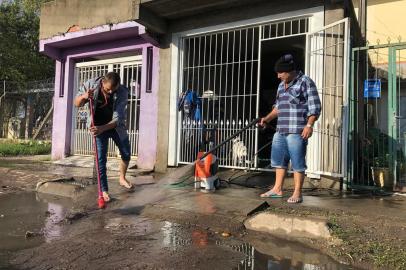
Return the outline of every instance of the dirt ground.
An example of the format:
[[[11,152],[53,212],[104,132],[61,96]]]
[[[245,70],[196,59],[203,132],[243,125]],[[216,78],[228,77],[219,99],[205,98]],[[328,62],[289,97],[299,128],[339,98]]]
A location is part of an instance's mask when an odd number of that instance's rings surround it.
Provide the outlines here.
[[[406,213],[399,212],[399,216],[379,216],[372,214],[375,209],[367,209],[366,214],[340,210],[328,210],[320,208],[301,206],[300,209],[289,207],[289,205],[281,205],[277,206],[272,206],[267,210],[276,213],[290,214],[296,216],[301,216],[324,217],[328,219],[328,224],[333,235],[341,241],[328,243],[315,241],[310,243],[317,247],[336,259],[359,268],[366,269],[406,269],[406,224],[405,217]],[[400,201],[404,204],[404,199]],[[310,244],[307,240],[305,244]]]
[[[279,212],[303,216],[327,216],[332,233],[343,241],[331,243],[312,241],[307,241],[301,244],[290,242],[265,235],[246,231],[243,226],[241,217],[191,213],[177,209],[161,208],[150,200],[163,202],[164,198],[160,198],[155,185],[138,186],[134,194],[128,193],[112,184],[112,191],[115,195],[115,200],[104,210],[97,210],[95,206],[94,189],[85,194],[77,201],[63,200],[59,198],[41,197],[33,192],[38,181],[60,177],[90,177],[93,169],[65,168],[51,164],[46,156],[34,158],[0,158],[0,238],[4,237],[5,247],[0,247],[0,269],[246,269],[322,269],[406,269],[406,248],[405,212],[390,218],[383,215],[366,215],[360,212],[303,205],[298,207],[288,205],[280,201],[270,203],[271,207],[267,211]],[[402,198],[390,201],[394,204],[401,204],[405,202]],[[141,198],[137,202],[130,200],[135,197]],[[33,234],[26,236],[27,230]],[[5,206],[5,202],[9,202],[9,206]],[[374,209],[366,210],[373,213]],[[8,217],[11,222],[7,225]],[[137,194],[144,194],[142,198]],[[30,208],[25,206],[32,204]]]

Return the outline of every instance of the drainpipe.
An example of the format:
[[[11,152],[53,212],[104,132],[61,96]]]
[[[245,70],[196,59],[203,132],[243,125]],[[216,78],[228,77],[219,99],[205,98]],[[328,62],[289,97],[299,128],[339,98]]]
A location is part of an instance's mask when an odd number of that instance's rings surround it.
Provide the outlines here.
[[[366,43],[367,37],[367,0],[359,0],[359,4],[358,19],[362,37],[363,45],[367,44]]]

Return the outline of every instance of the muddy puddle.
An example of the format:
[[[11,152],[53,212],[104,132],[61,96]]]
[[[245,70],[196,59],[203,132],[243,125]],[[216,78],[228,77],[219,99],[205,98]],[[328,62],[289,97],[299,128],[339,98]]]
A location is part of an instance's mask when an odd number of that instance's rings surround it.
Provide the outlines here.
[[[35,247],[45,242],[49,242],[62,237],[63,231],[62,221],[70,204],[69,200],[58,198],[40,196],[34,192],[26,192],[22,193],[6,194],[0,196],[0,269],[5,267],[4,263],[9,255],[14,252],[24,249]]]
[[[158,221],[140,216],[138,209],[127,211],[113,211],[79,220],[72,225],[67,225],[63,220],[67,211],[71,206],[71,202],[60,198],[39,196],[35,193],[20,193],[0,195],[0,269],[38,269],[71,266],[75,269],[94,269],[98,259],[106,252],[104,259],[105,269],[125,269],[138,266],[142,262],[146,269],[165,268],[172,269],[243,269],[260,270],[264,269],[275,270],[326,270],[351,269],[314,250],[296,244],[274,239],[254,236],[243,241],[234,237],[223,237],[220,233],[192,226],[186,226],[167,221]],[[103,236],[106,249],[90,252]],[[69,236],[68,228],[76,227],[76,236]],[[14,256],[13,268],[5,264]],[[34,257],[25,249],[36,248]],[[26,238],[27,231],[32,232],[33,236]],[[63,264],[54,258],[64,258]],[[124,268],[117,264],[118,259]],[[75,251],[79,254],[75,260]],[[141,262],[136,257],[141,255]],[[55,255],[48,259],[50,253]],[[107,243],[113,243],[110,247]]]
[[[331,258],[317,251],[299,244],[284,241],[276,238],[255,236],[251,237],[252,243],[245,242],[233,237],[223,237],[220,232],[214,232],[200,228],[188,227],[167,221],[157,222],[147,218],[126,216],[125,218],[119,217],[110,219],[104,228],[112,232],[122,230],[132,230],[132,235],[139,235],[148,234],[156,240],[160,249],[170,249],[181,255],[183,250],[193,250],[193,254],[198,257],[203,250],[212,249],[222,257],[223,252],[228,250],[239,254],[241,258],[235,266],[229,268],[227,264],[222,265],[220,261],[213,269],[257,270],[326,270],[355,269],[346,265],[338,263]],[[198,268],[195,269],[210,269],[206,267]]]
[[[339,263],[327,256],[316,251],[297,244],[285,242],[283,240],[270,238],[265,239],[262,241],[273,241],[273,243],[265,243],[258,241],[254,244],[243,242],[232,238],[228,239],[215,234],[214,235],[205,230],[194,229],[187,235],[182,235],[181,230],[182,226],[169,222],[165,222],[161,229],[163,233],[163,244],[171,247],[175,249],[180,247],[191,246],[198,249],[220,247],[227,248],[242,254],[244,258],[232,269],[239,270],[256,269],[260,270],[264,269],[271,270],[327,270],[354,269],[345,265]],[[258,243],[258,249],[256,246]],[[218,269],[222,269],[220,266]]]
[[[280,254],[280,251],[275,254],[274,250],[260,251],[250,244],[246,243],[233,248],[245,254],[245,258],[235,269],[241,270],[250,269],[286,270],[328,270],[351,269],[355,269],[348,266],[336,262],[327,256],[320,254],[318,254],[311,250],[307,250],[308,254],[304,248],[301,252],[296,252],[291,249],[291,246],[288,250],[284,250],[285,254]]]

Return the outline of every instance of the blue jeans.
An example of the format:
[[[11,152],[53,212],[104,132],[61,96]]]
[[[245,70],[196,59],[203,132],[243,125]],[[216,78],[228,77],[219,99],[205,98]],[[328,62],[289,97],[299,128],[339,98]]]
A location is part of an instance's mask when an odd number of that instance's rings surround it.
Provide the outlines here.
[[[293,172],[303,172],[307,169],[306,162],[306,156],[307,140],[303,139],[300,134],[281,134],[278,132],[276,132],[273,138],[271,156],[271,166],[276,168],[280,168],[287,169],[290,160]]]
[[[121,139],[115,129],[111,129],[96,136],[96,141],[98,153],[99,171],[101,184],[101,188],[103,192],[107,192],[108,188],[106,168],[107,157],[108,145],[108,141],[110,137],[114,142],[118,148],[123,161],[129,161],[131,158],[131,153],[128,135]]]

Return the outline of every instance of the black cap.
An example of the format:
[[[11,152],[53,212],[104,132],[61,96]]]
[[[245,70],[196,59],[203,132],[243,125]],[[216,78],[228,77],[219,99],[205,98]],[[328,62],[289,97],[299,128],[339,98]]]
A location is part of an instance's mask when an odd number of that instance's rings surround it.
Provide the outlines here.
[[[293,57],[291,54],[287,54],[285,55],[284,55],[277,60],[274,67],[275,72],[279,73],[282,72],[290,72],[296,70],[296,65],[294,61]]]

